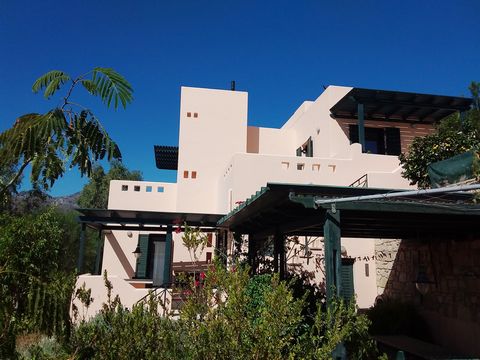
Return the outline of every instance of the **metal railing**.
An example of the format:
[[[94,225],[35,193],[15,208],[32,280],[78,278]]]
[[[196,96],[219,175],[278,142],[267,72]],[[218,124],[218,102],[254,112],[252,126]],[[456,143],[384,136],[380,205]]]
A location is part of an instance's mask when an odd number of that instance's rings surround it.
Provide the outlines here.
[[[367,174],[365,174],[348,186],[353,187],[362,187],[367,188],[368,186],[368,178]]]

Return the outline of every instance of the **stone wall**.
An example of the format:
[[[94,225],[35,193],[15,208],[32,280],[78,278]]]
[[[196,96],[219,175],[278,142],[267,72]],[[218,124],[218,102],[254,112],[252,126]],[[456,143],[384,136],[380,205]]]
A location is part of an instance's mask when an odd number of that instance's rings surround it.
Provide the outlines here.
[[[455,239],[440,239],[436,238],[409,240],[379,240],[376,247],[377,275],[377,284],[379,292],[388,297],[400,299],[415,304],[430,326],[431,334],[434,340],[441,345],[445,345],[457,351],[465,351],[476,356],[480,356],[480,297],[480,239]],[[428,278],[432,282],[426,295],[421,296],[414,286],[420,268],[424,269]],[[386,253],[387,257],[380,257],[381,252]],[[394,252],[396,247],[397,252],[391,256],[388,255]]]

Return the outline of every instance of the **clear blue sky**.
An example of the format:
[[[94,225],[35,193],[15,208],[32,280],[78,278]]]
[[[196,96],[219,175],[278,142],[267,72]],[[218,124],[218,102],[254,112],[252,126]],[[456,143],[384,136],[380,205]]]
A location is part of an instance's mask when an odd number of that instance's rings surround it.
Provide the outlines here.
[[[249,92],[249,124],[278,128],[304,100],[314,100],[322,91],[322,86],[330,84],[454,95],[468,95],[467,87],[471,80],[480,81],[480,53],[479,26],[480,0],[394,1],[360,1],[356,0],[320,1],[245,0],[241,1],[133,1],[129,0],[93,1],[43,1],[0,0],[0,131],[6,130],[20,114],[45,111],[57,105],[31,93],[31,85],[38,76],[52,69],[61,69],[75,76],[95,66],[112,67],[125,76],[134,86],[134,103],[126,110],[108,111],[97,101],[80,95],[75,98],[96,112],[120,147],[127,167],[142,170],[145,180],[174,181],[175,173],[155,169],[153,144],[176,145],[178,141],[179,103],[180,85],[228,89],[231,80],[236,80],[238,89]],[[86,179],[81,179],[76,171],[71,171],[54,185],[52,195],[68,194],[80,190]]]

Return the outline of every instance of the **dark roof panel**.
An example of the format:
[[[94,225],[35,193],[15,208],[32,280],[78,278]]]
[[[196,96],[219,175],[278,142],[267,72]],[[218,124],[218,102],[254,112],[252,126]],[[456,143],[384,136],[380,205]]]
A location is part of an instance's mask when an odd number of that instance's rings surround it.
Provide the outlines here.
[[[472,103],[472,99],[468,98],[438,95],[379,90],[358,88],[354,88],[334,105],[330,110],[332,114],[335,118],[347,118],[352,119],[357,118],[357,105],[360,103],[364,105],[365,119],[370,120],[385,120],[415,122],[424,122],[429,123],[436,122],[457,111],[465,111],[469,109]]]

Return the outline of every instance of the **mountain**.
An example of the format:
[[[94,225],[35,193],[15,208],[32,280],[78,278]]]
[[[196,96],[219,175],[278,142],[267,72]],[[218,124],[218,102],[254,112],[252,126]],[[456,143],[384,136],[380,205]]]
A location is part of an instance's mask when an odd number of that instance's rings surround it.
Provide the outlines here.
[[[80,196],[80,192],[65,196],[53,197],[47,194],[37,190],[21,191],[13,197],[12,204],[13,212],[20,213],[24,213],[46,206],[55,206],[64,211],[69,211],[78,208],[77,202]]]

